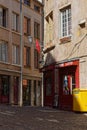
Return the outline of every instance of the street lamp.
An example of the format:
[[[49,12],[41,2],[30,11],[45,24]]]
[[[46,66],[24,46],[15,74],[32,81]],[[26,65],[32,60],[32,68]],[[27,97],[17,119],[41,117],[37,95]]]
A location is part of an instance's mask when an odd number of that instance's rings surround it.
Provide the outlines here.
[[[32,44],[33,40],[32,36],[28,36],[28,40],[30,44],[31,42]]]

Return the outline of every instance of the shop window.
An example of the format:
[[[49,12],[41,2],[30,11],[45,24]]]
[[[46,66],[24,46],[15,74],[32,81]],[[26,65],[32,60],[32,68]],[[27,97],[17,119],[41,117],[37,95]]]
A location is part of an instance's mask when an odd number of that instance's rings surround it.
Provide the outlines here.
[[[9,61],[8,60],[8,46],[6,42],[5,41],[1,41],[0,44],[0,61],[5,62]]]
[[[2,79],[2,87],[3,85],[2,90],[2,94],[3,96],[7,96],[9,93],[9,80],[7,76],[3,76]]]
[[[52,89],[51,78],[48,78],[46,81],[46,96],[51,96],[52,92]]]
[[[17,14],[13,12],[12,15],[12,29],[15,31],[19,31],[19,25],[18,27],[19,23],[18,24],[19,20],[18,22],[19,17],[18,14]]]
[[[24,66],[26,67],[30,67],[31,65],[31,52],[30,47],[24,47]]]
[[[7,9],[6,9],[2,7],[0,7],[0,26],[7,27]]]
[[[52,95],[52,91],[53,79],[53,72],[49,71],[50,72],[46,73],[45,77],[46,81],[45,83],[46,87],[46,96],[51,96]]]
[[[63,78],[63,94],[66,95],[72,95],[72,91],[75,87],[76,86],[75,79],[75,75],[65,75]]]

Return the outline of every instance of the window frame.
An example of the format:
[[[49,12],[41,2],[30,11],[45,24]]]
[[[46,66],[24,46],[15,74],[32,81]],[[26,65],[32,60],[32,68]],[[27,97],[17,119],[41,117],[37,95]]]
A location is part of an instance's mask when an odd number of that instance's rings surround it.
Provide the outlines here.
[[[0,61],[3,62],[8,62],[8,46],[7,42],[3,41],[0,41]]]
[[[31,19],[25,16],[24,17],[24,35],[30,36],[31,34]]]
[[[61,19],[60,23],[61,21],[61,38],[67,37],[71,37],[72,21],[71,10],[71,6],[70,5],[60,10],[60,15]],[[64,19],[63,20],[63,18],[64,18]],[[63,24],[63,22],[64,22],[64,23]]]
[[[30,67],[31,65],[31,48],[26,46],[24,46],[24,67]]]
[[[12,30],[17,31],[18,33],[19,29],[19,15],[17,13],[13,12],[12,13]],[[14,21],[15,19],[15,23]]]
[[[20,54],[19,50],[19,46],[14,44],[13,43],[13,47],[12,51],[13,49],[12,58],[12,63],[14,64],[18,64],[19,66],[20,62],[20,57],[18,56],[20,56],[19,52]]]
[[[28,6],[32,5],[31,4],[31,0],[24,0],[24,4]]]
[[[7,8],[5,8],[1,6],[0,7],[1,11],[0,18],[0,26],[2,26],[6,28],[7,26]]]
[[[34,24],[34,38],[40,39],[40,23],[39,23],[35,21]]]

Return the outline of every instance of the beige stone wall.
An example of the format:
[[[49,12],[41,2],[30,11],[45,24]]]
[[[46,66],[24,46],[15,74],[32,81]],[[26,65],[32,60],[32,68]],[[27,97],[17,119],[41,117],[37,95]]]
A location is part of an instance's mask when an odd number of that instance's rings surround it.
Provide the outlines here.
[[[45,58],[47,61],[48,53],[49,53],[50,57],[49,55],[50,61],[48,58],[48,62],[46,62],[47,64],[51,63],[55,61],[58,62],[62,62],[64,60],[66,61],[73,58],[79,58],[80,60],[79,64],[80,83],[80,87],[86,87],[87,89],[87,70],[86,72],[87,64],[87,32],[87,1],[83,0],[78,1],[70,0],[54,0],[53,7],[51,4],[50,0],[46,1],[46,0],[45,1],[45,17],[49,14],[49,10],[53,11],[54,33],[53,33],[55,38],[54,39],[55,48],[51,51],[49,51],[46,55],[45,53]],[[68,42],[63,44],[60,43],[60,25],[60,9],[64,9],[62,8],[69,6],[67,5],[71,5],[72,19],[72,32],[71,41]],[[82,28],[79,24],[82,20],[83,22],[85,19],[85,28]],[[45,31],[44,29],[45,35],[45,40],[46,38],[46,21],[45,24]],[[48,1],[48,3],[49,6],[46,6]],[[51,8],[52,7],[54,8]]]

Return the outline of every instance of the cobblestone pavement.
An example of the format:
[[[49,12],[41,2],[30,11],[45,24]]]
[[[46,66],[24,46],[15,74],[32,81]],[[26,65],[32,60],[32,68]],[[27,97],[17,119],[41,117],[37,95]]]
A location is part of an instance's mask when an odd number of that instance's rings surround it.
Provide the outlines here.
[[[24,106],[20,108],[21,107],[16,106],[12,107],[7,105],[8,106],[0,106],[0,130],[87,130],[87,114],[85,113],[77,113],[65,111],[61,111],[56,109],[49,108],[43,107],[45,108],[37,107],[30,107]]]

